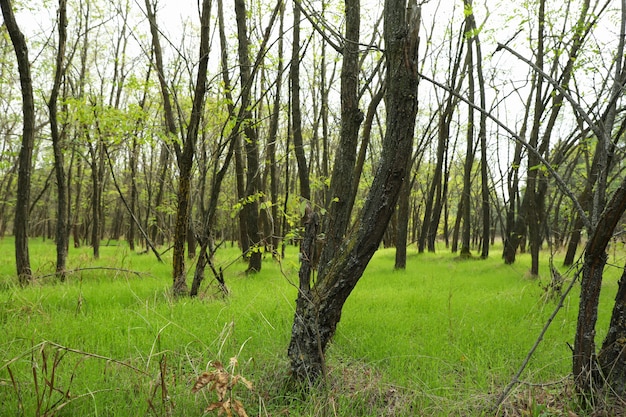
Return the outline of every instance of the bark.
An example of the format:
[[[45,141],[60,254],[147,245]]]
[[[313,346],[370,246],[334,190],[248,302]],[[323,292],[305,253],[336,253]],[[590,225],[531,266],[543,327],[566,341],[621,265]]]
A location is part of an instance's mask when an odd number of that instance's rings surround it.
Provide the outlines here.
[[[478,134],[480,147],[481,169],[481,195],[482,233],[483,243],[481,253],[481,259],[487,259],[489,254],[491,223],[490,200],[489,179],[487,157],[487,132],[486,123],[487,115],[484,113],[480,113],[479,129]],[[476,51],[476,73],[478,82],[480,106],[486,110],[486,93],[484,75],[482,67],[482,50],[474,15],[468,17],[468,22],[473,34],[475,51]],[[472,1],[467,1],[470,5]]]
[[[582,270],[581,291],[576,333],[574,342],[573,365],[573,373],[577,389],[584,394],[591,394],[601,382],[595,348],[595,326],[597,321],[598,305],[602,281],[602,275],[607,259],[606,248],[620,219],[626,210],[626,178],[616,191],[599,219],[592,235],[586,246]],[[608,351],[605,351],[605,365],[609,362],[611,357]],[[614,312],[615,320],[619,320],[620,311]],[[619,299],[616,303],[616,308],[621,309]],[[607,350],[611,343],[610,338],[607,342]],[[621,331],[617,327],[614,331]],[[611,337],[610,333],[607,337]]]
[[[15,244],[16,267],[19,280],[22,285],[28,284],[32,279],[28,242],[29,214],[29,207],[31,184],[32,157],[35,137],[35,113],[32,81],[26,41],[18,25],[13,12],[11,0],[1,0],[0,4],[5,24],[13,45],[17,60],[21,88],[22,100],[23,126],[22,140],[19,158],[18,178],[14,228]]]
[[[624,320],[624,275],[620,282],[608,332],[599,355],[596,357],[595,340],[595,330],[603,270],[608,258],[606,248],[626,209],[626,179],[624,179],[605,208],[602,204],[606,190],[597,191],[594,195],[592,210],[592,222],[593,232],[586,246],[582,271],[581,288],[577,326],[574,343],[573,364],[573,371],[576,387],[580,394],[587,398],[594,393],[594,389],[604,383],[608,383],[618,396],[623,394],[626,385],[625,362],[622,352],[624,340],[620,336],[626,333],[626,324]],[[610,141],[615,119],[615,103],[618,97],[622,95],[622,85],[624,78],[622,64],[626,31],[626,0],[621,2],[622,9],[620,39],[615,65],[615,75],[608,106],[600,123],[598,142],[598,170],[597,189],[605,184],[611,156]],[[598,214],[600,207],[604,207],[601,215]]]
[[[262,254],[259,245],[262,239],[259,230],[259,203],[260,181],[258,139],[250,108],[251,98],[251,89],[246,87],[252,83],[249,49],[250,45],[248,37],[247,22],[245,0],[235,0],[235,10],[238,33],[238,51],[241,83],[242,87],[241,100],[244,111],[242,115],[244,121],[244,133],[245,139],[244,144],[246,159],[246,186],[242,212],[244,216],[246,227],[249,262],[247,272],[257,272],[261,270],[262,260]]]
[[[156,6],[151,4],[149,0],[145,0],[146,10],[151,32],[152,48],[162,99],[166,132],[168,138],[162,145],[160,152],[160,157],[157,193],[155,197],[154,207],[155,213],[155,223],[152,228],[151,238],[153,242],[162,244],[164,240],[163,231],[165,227],[165,217],[161,207],[163,202],[167,177],[171,169],[170,162],[170,145],[173,144],[176,154],[178,160],[181,156],[181,150],[177,140],[178,132],[170,95],[170,90],[165,77],[165,69],[163,61],[163,52],[160,42],[159,29],[157,24],[155,12]]]
[[[300,285],[290,345],[288,351],[293,376],[299,380],[312,382],[324,373],[324,353],[328,343],[334,334],[341,315],[342,307],[380,243],[395,208],[400,190],[406,174],[407,161],[412,153],[412,142],[417,110],[417,74],[416,70],[420,13],[414,0],[408,9],[404,0],[385,0],[385,43],[388,89],[386,93],[387,124],[380,161],[358,222],[355,233],[345,240],[326,268],[322,269],[312,287],[305,257],[301,268]]]
[[[57,188],[56,235],[56,271],[57,275],[61,280],[65,280],[65,274],[69,242],[68,214],[68,190],[64,162],[64,146],[58,124],[57,105],[59,93],[65,71],[64,65],[67,34],[67,23],[66,0],[59,0],[58,21],[58,29],[59,37],[53,86],[48,103],[51,136],[54,158],[54,164]]]
[[[329,193],[330,199],[324,227],[325,239],[325,244],[320,257],[320,273],[322,274],[328,263],[336,253],[349,226],[351,213],[354,189],[354,172],[356,161],[359,129],[364,117],[358,106],[359,45],[360,31],[360,0],[346,0],[345,14],[346,24],[341,75],[341,117],[340,140],[334,162]]]
[[[466,258],[471,256],[470,248],[471,230],[471,206],[470,202],[471,192],[471,184],[472,170],[475,156],[474,121],[474,110],[471,106],[468,111],[468,117],[466,139],[466,154],[464,164],[463,187],[461,198],[463,208],[461,212],[463,226],[461,232],[461,242],[460,257]],[[466,13],[466,29],[465,36],[468,40],[468,45],[466,65],[468,70],[468,78],[469,84],[468,99],[471,104],[475,103],[474,57],[473,56],[473,50],[474,36],[468,36],[468,32],[474,31],[469,20],[473,17],[473,13]],[[464,4],[465,10],[472,9],[471,1],[464,0]]]
[[[394,268],[402,270],[406,269],[407,251],[408,229],[410,205],[411,181],[405,180],[403,183],[398,200],[397,219],[397,231],[395,245],[396,249],[395,258],[395,263]],[[406,172],[408,176],[411,173],[413,158],[408,160]]]
[[[294,21],[293,30],[293,41],[292,56],[290,72],[292,126],[293,145],[298,167],[298,175],[300,187],[300,194],[304,200],[311,200],[311,194],[309,178],[309,171],[303,145],[301,106],[300,101],[300,49],[302,45],[300,43],[300,30],[301,10],[297,0],[293,0],[293,16]]]
[[[427,195],[424,212],[424,219],[418,241],[418,252],[423,253],[428,243],[430,247],[429,251],[434,252],[434,245],[441,213],[443,197],[443,185],[442,185],[444,166],[446,165],[445,157],[450,134],[450,125],[458,100],[457,96],[463,83],[464,74],[459,74],[461,72],[461,58],[463,51],[463,42],[461,42],[458,47],[457,55],[451,64],[451,68],[449,82],[452,88],[442,105],[438,121],[438,139],[436,159],[436,163],[431,184]]]
[[[275,87],[275,93],[270,120],[268,136],[267,155],[267,159],[266,163],[269,168],[269,174],[271,207],[270,211],[271,225],[271,249],[273,253],[277,250],[279,243],[279,218],[278,209],[279,189],[278,191],[279,182],[276,159],[276,147],[278,139],[278,133],[280,110],[282,87],[282,75],[284,66],[283,59],[284,47],[283,36],[280,36],[278,42],[278,65],[276,71],[277,75]],[[280,10],[280,18],[279,33],[283,35],[284,27],[284,5]]]
[[[210,0],[203,0],[201,16],[201,33],[198,69],[193,98],[193,103],[185,140],[179,161],[179,179],[177,199],[177,206],[173,252],[173,293],[177,295],[185,295],[189,292],[186,281],[185,260],[185,244],[189,227],[189,211],[191,178],[193,163],[193,158],[195,151],[200,121],[204,105],[204,99],[206,87],[209,51],[209,40]]]
[[[537,275],[539,267],[539,252],[543,238],[541,229],[545,216],[545,197],[547,193],[547,180],[540,172],[541,163],[538,156],[544,155],[548,152],[550,140],[565,99],[565,94],[574,71],[576,61],[583,45],[597,16],[589,16],[589,0],[582,3],[579,17],[575,24],[567,61],[556,82],[543,72],[545,48],[544,44],[545,32],[545,1],[540,2],[539,15],[537,57],[535,63],[531,65],[537,74],[533,124],[530,135],[529,145],[538,151],[537,155],[533,152],[529,153],[526,191],[522,204],[522,209],[527,208],[525,212],[532,260],[531,274]],[[505,263],[514,263],[516,249],[519,241],[516,235],[505,245]],[[542,117],[546,109],[547,97],[553,97],[547,121]],[[542,92],[544,81],[552,83],[552,91]],[[556,73],[558,67],[555,61],[552,71]],[[605,197],[595,194],[602,202]],[[558,165],[558,161],[552,160],[553,165]],[[518,231],[522,228],[516,225]],[[518,219],[517,224],[522,220]]]
[[[102,203],[102,184],[103,174],[100,162],[104,160],[103,153],[103,145],[101,141],[92,138],[91,135],[87,134],[87,139],[89,143],[90,164],[92,185],[91,204],[91,244],[93,251],[93,255],[94,259],[99,259],[99,253],[101,233],[101,212],[100,207]]]
[[[618,397],[623,398],[626,393],[626,267],[620,279],[611,318],[608,332],[603,342],[602,347],[598,354],[598,358],[599,366],[602,372],[603,381],[610,386],[610,392]]]
[[[80,219],[80,211],[82,195],[82,183],[83,171],[82,158],[80,157],[76,159],[77,168],[76,166],[75,185],[74,208],[72,220],[72,232],[74,243],[74,248],[79,248],[81,244],[81,233],[79,221]]]

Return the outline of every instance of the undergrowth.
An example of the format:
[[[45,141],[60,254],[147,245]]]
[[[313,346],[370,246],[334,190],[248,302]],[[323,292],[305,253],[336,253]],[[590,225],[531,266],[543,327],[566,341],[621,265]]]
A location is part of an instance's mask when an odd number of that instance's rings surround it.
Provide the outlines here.
[[[222,266],[230,295],[224,297],[209,275],[197,299],[171,297],[171,264],[159,264],[150,254],[131,253],[123,243],[101,247],[101,259],[93,261],[87,248],[71,249],[68,279],[62,284],[53,277],[53,242],[33,242],[31,252],[37,279],[25,289],[18,286],[12,266],[10,238],[0,241],[0,309],[0,416],[192,416],[196,415],[271,416],[408,416],[489,415],[518,416],[583,415],[571,399],[571,350],[577,310],[576,289],[568,298],[515,387],[498,410],[493,408],[498,396],[513,377],[557,302],[545,293],[551,279],[546,256],[541,278],[528,277],[529,258],[522,254],[513,266],[504,265],[496,255],[486,260],[460,260],[442,250],[440,255],[410,253],[405,271],[393,271],[394,250],[379,250],[347,302],[335,338],[328,351],[328,374],[318,387],[307,393],[290,383],[286,354],[296,298],[297,248],[290,248],[280,265],[269,256],[265,258],[261,273],[247,276],[236,247],[224,247],[217,253],[216,266]],[[606,328],[619,271],[609,269],[600,310],[599,339]],[[572,279],[567,271],[562,271],[565,280]]]

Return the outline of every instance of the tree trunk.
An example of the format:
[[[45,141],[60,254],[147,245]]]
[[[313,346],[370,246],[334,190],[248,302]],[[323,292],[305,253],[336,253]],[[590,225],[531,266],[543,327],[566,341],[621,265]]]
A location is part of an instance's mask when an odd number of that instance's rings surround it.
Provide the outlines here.
[[[162,98],[166,133],[168,137],[163,143],[160,152],[160,159],[158,181],[159,182],[154,204],[155,216],[151,236],[152,241],[156,244],[160,244],[164,243],[165,216],[162,207],[165,192],[166,180],[171,169],[170,162],[170,146],[172,143],[178,160],[181,156],[181,151],[177,139],[178,133],[170,96],[170,90],[165,77],[165,71],[162,48],[160,43],[159,30],[156,19],[156,5],[152,5],[149,0],[145,0],[147,15],[150,26],[152,43],[152,47]]]
[[[14,227],[16,266],[18,278],[22,285],[28,284],[32,279],[28,242],[29,224],[29,209],[31,182],[30,181],[33,149],[35,136],[35,113],[32,81],[26,41],[16,21],[12,7],[11,0],[1,0],[0,5],[6,27],[12,42],[17,59],[22,97],[23,127],[22,142],[19,157],[19,165]]]
[[[597,321],[598,305],[604,267],[607,260],[606,248],[613,235],[615,228],[626,209],[626,178],[615,193],[599,219],[592,235],[586,246],[582,271],[581,290],[578,319],[574,343],[573,362],[573,372],[577,389],[584,394],[591,394],[597,384],[601,383],[599,376],[595,345],[595,326]],[[611,345],[611,330],[605,342],[608,350]],[[609,351],[605,350],[605,364],[610,361],[611,355]],[[615,309],[621,309],[620,303],[622,299],[618,297]],[[614,309],[614,316],[616,320],[621,312]],[[618,333],[622,329],[615,329]]]
[[[397,221],[398,224],[395,245],[396,249],[395,254],[395,263],[394,268],[403,270],[406,269],[407,251],[408,226],[409,220],[410,199],[411,189],[411,181],[405,180],[403,183],[398,200]],[[410,175],[413,159],[409,159],[407,164],[406,175]]]
[[[469,258],[471,255],[470,247],[471,233],[471,206],[470,202],[471,192],[471,183],[472,171],[475,155],[474,130],[474,109],[469,106],[468,115],[466,142],[466,154],[464,164],[463,187],[461,198],[463,210],[461,212],[462,222],[463,226],[461,232],[461,245],[460,254],[461,258]],[[475,33],[469,21],[473,15],[472,13],[468,13],[467,10],[472,11],[472,6],[470,0],[464,0],[464,5],[466,12],[466,35],[468,45],[466,65],[468,72],[468,100],[473,105],[475,100],[474,60],[473,55],[473,48],[474,36],[468,36],[468,33]]]
[[[346,22],[341,78],[341,117],[340,140],[334,162],[330,186],[330,199],[324,227],[325,239],[325,244],[319,260],[320,276],[339,248],[350,222],[352,196],[354,192],[354,179],[357,151],[359,129],[364,117],[363,113],[359,108],[358,92],[359,64],[360,12],[360,0],[346,0],[345,16]]]
[[[67,23],[66,0],[59,0],[59,13],[58,30],[59,34],[58,47],[56,59],[56,66],[53,85],[48,105],[51,136],[54,158],[54,165],[56,177],[57,190],[56,253],[57,251],[56,268],[56,274],[61,280],[65,280],[65,274],[69,242],[68,213],[68,193],[63,154],[64,148],[59,130],[57,116],[57,103],[63,75],[65,71],[64,64],[65,52],[67,35],[66,31]]]
[[[301,14],[300,5],[298,0],[294,0],[293,3],[293,33],[292,56],[290,71],[291,102],[292,124],[292,131],[294,150],[298,167],[298,175],[300,187],[300,194],[304,200],[311,200],[311,193],[309,179],[309,171],[303,146],[302,123],[300,97],[300,49],[302,45],[300,43],[300,26]]]
[[[278,133],[282,87],[282,76],[284,65],[283,61],[284,47],[283,36],[280,36],[278,42],[278,62],[275,95],[270,118],[267,152],[267,164],[269,167],[271,209],[270,213],[271,221],[271,247],[274,254],[278,247],[279,243],[279,215],[278,210],[279,188],[278,190],[279,182],[276,159],[276,147],[278,139]],[[280,11],[280,18],[279,33],[283,35],[284,27],[284,5]]]
[[[251,89],[246,87],[252,84],[250,59],[249,54],[249,44],[245,0],[235,0],[235,10],[238,32],[238,49],[240,73],[240,78],[242,89],[241,98],[243,113],[245,139],[244,144],[246,159],[246,184],[244,201],[242,211],[246,225],[246,239],[249,250],[249,260],[247,272],[257,272],[261,270],[262,254],[259,245],[261,241],[261,236],[259,232],[259,202],[260,182],[258,139],[256,130],[253,126],[252,113],[249,108],[251,101]]]
[[[302,381],[314,381],[324,373],[324,353],[327,345],[334,334],[341,315],[343,305],[356,284],[379,245],[395,208],[400,190],[406,174],[407,161],[411,154],[417,106],[417,58],[420,11],[414,0],[407,10],[405,0],[385,0],[385,36],[388,89],[386,93],[387,125],[380,162],[359,218],[358,226],[354,234],[342,243],[341,247],[320,274],[312,287],[305,256],[301,266],[300,283],[290,345],[288,351],[293,376]],[[346,11],[359,5],[358,0],[350,0],[346,6]]]
[[[626,393],[626,266],[619,282],[619,284],[608,332],[605,338],[598,356],[599,366],[602,372],[603,381],[610,386],[610,392],[620,398],[623,398]]]
[[[201,16],[201,34],[199,56],[199,63],[194,92],[192,108],[189,123],[185,140],[179,161],[179,182],[177,199],[178,203],[176,217],[173,253],[173,294],[178,295],[185,295],[189,292],[186,281],[185,260],[185,246],[189,225],[190,190],[193,161],[200,122],[204,105],[209,53],[209,38],[210,0],[203,0]]]

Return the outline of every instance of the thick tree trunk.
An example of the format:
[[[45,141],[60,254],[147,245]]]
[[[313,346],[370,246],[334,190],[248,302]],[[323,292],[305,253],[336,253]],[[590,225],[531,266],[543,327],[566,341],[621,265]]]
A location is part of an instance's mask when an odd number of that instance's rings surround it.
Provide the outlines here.
[[[626,179],[621,184],[604,210],[586,247],[582,271],[581,290],[578,319],[574,344],[573,363],[573,372],[577,389],[584,394],[592,394],[595,385],[601,382],[599,376],[595,345],[595,327],[597,319],[598,305],[604,267],[607,260],[606,248],[621,217],[626,210]],[[604,363],[608,363],[611,357],[607,349]],[[621,309],[618,298],[616,305],[617,309]],[[611,344],[610,339],[607,343],[607,348]]]
[[[626,395],[626,266],[620,280],[611,318],[608,332],[605,338],[598,356],[599,365],[602,372],[603,381],[610,386],[610,392],[621,398]]]
[[[16,21],[10,0],[1,0],[0,5],[6,27],[14,47],[19,71],[22,96],[23,128],[22,141],[19,157],[19,165],[14,229],[15,243],[16,268],[20,283],[25,284],[29,283],[33,277],[30,262],[28,240],[30,192],[31,186],[30,176],[35,135],[35,113],[32,81],[26,41]]]
[[[417,104],[417,58],[420,11],[414,0],[407,10],[405,0],[385,0],[385,36],[388,89],[386,95],[387,125],[380,162],[360,216],[357,229],[341,246],[311,288],[306,256],[301,268],[300,285],[290,345],[288,351],[293,377],[303,381],[315,381],[324,371],[324,352],[336,329],[344,303],[355,286],[380,243],[396,205],[401,186],[406,176],[407,159],[411,156]],[[358,6],[358,0],[350,1],[346,8]]]

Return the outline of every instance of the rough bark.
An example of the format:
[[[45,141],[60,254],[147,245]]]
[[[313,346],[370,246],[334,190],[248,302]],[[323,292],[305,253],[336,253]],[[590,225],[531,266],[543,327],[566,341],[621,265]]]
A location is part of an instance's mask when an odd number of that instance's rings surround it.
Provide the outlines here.
[[[189,292],[186,281],[185,260],[185,246],[189,225],[189,211],[191,178],[194,156],[200,121],[204,105],[204,98],[206,90],[206,86],[209,52],[209,40],[210,0],[203,0],[201,16],[201,33],[198,71],[195,86],[191,113],[185,140],[179,161],[179,181],[177,199],[178,203],[176,217],[173,253],[173,293],[177,295],[185,295]]]
[[[619,282],[619,283],[611,318],[608,332],[603,342],[602,347],[598,354],[598,358],[599,366],[602,372],[603,381],[610,386],[610,392],[623,399],[626,394],[626,267]]]
[[[61,135],[59,131],[57,111],[57,104],[63,76],[65,72],[64,64],[67,35],[67,23],[66,0],[59,0],[58,19],[58,30],[59,36],[57,53],[55,67],[54,81],[48,104],[51,133],[57,189],[56,234],[55,238],[57,255],[56,260],[56,271],[57,275],[61,280],[65,280],[65,274],[69,242],[68,214],[68,189],[66,177],[63,152],[64,148]]]
[[[32,81],[26,41],[16,21],[10,0],[1,0],[0,4],[5,24],[13,45],[17,60],[21,88],[22,100],[23,126],[22,140],[19,158],[18,178],[14,227],[16,266],[18,278],[21,284],[28,284],[32,279],[28,243],[29,209],[31,182],[32,157],[35,137],[35,113]]]
[[[304,150],[302,130],[302,122],[300,98],[300,49],[302,45],[300,43],[300,28],[301,12],[298,0],[294,0],[293,5],[293,14],[294,18],[293,31],[292,57],[289,77],[290,81],[291,95],[292,132],[294,151],[298,168],[298,175],[300,187],[300,194],[304,200],[311,200],[311,194],[309,178],[309,171]]]
[[[244,121],[244,144],[246,160],[246,181],[245,194],[242,212],[246,223],[247,243],[249,250],[248,255],[248,265],[247,272],[257,272],[261,270],[262,260],[262,254],[259,245],[261,241],[261,236],[259,232],[259,205],[260,179],[259,158],[258,139],[252,116],[252,112],[249,108],[251,89],[245,87],[252,83],[249,49],[250,45],[248,35],[245,0],[235,0],[235,11],[238,33],[238,51],[240,74],[240,79],[242,87],[241,100],[244,111],[242,115]]]
[[[574,342],[573,365],[573,372],[577,389],[584,394],[591,394],[596,386],[601,383],[595,346],[595,328],[597,317],[603,270],[607,260],[606,248],[621,217],[626,210],[626,180],[624,180],[614,194],[598,221],[594,231],[586,246],[582,270],[581,291],[576,333]],[[608,364],[609,355],[607,350],[605,360]],[[615,308],[620,308],[617,304]]]
[[[165,217],[161,208],[164,197],[167,177],[171,169],[170,162],[170,145],[173,144],[176,154],[178,160],[181,156],[181,150],[177,140],[178,132],[170,95],[170,90],[165,75],[165,69],[163,61],[163,53],[160,41],[159,30],[155,13],[156,6],[151,4],[149,0],[145,0],[147,15],[150,26],[152,46],[154,61],[158,77],[162,100],[166,133],[169,136],[167,140],[163,142],[160,152],[158,182],[158,186],[154,204],[155,216],[155,223],[152,228],[151,238],[153,242],[162,244],[164,240],[163,231],[165,224]]]
[[[345,0],[346,20],[345,39],[343,47],[343,57],[341,73],[341,117],[340,140],[334,162],[329,193],[330,197],[327,216],[325,220],[324,231],[326,241],[320,257],[320,272],[324,270],[326,266],[336,253],[350,223],[352,194],[356,191],[353,188],[359,129],[364,117],[363,113],[359,108],[358,93],[359,57],[360,17],[360,0]]]
[[[300,275],[300,290],[298,296],[291,340],[288,352],[291,364],[292,375],[299,380],[314,381],[324,373],[324,353],[328,343],[334,334],[341,315],[342,307],[380,243],[395,208],[400,190],[406,174],[407,160],[412,154],[413,135],[417,110],[417,73],[416,68],[420,14],[415,0],[407,10],[405,0],[385,0],[385,43],[388,89],[386,93],[387,124],[380,161],[354,233],[342,243],[341,247],[311,287],[310,274]]]
[[[411,181],[405,180],[403,183],[398,200],[397,219],[398,224],[395,245],[396,250],[395,255],[395,263],[394,268],[402,270],[406,269],[408,230],[411,187]],[[406,176],[411,173],[413,158],[411,158],[407,163]]]
[[[284,47],[283,36],[280,36],[278,42],[278,63],[276,71],[277,75],[275,86],[275,94],[270,118],[268,138],[267,155],[267,159],[266,164],[268,165],[269,173],[271,207],[270,211],[271,225],[271,249],[273,253],[277,250],[279,243],[279,220],[278,208],[279,190],[278,188],[279,182],[276,159],[276,147],[278,139],[278,133],[282,87],[282,76],[284,65],[283,61]],[[280,10],[280,18],[279,33],[282,34],[284,30],[284,5]]]

